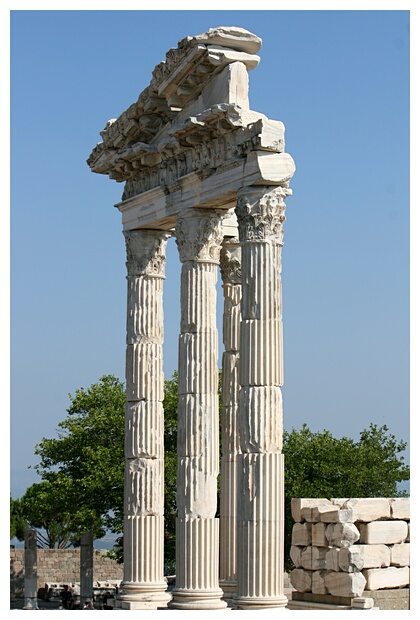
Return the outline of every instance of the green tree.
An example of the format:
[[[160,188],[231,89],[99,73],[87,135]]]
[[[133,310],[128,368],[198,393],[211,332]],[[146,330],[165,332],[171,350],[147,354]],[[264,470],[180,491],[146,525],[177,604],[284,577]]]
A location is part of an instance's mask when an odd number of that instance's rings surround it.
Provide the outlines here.
[[[164,414],[164,430],[165,464],[164,468],[165,486],[164,515],[165,520],[164,547],[164,561],[166,569],[169,573],[174,573],[175,569],[175,540],[177,508],[176,493],[177,461],[177,430],[178,408],[178,375],[175,370],[172,379],[164,381],[164,398],[163,402]]]
[[[92,528],[97,538],[104,535],[101,518],[91,509],[84,504],[78,505],[73,502],[74,494],[69,481],[58,473],[53,479],[34,484],[27,489],[21,500],[22,511],[26,521],[30,526],[38,529],[38,545],[45,548],[66,548],[72,545],[76,546],[80,545],[80,537],[86,531]]]
[[[69,395],[71,402],[66,419],[58,424],[58,437],[51,439],[44,438],[35,448],[35,452],[40,458],[40,464],[35,467],[43,480],[42,485],[49,484],[48,493],[41,493],[46,487],[31,488],[31,505],[27,497],[27,513],[34,527],[42,527],[55,536],[60,526],[63,530],[62,537],[76,543],[83,529],[96,528],[96,537],[101,533],[101,525],[118,535],[111,555],[119,561],[123,561],[124,436],[125,392],[123,384],[111,374],[103,377],[89,388],[77,390],[75,396]],[[171,379],[165,382],[164,411],[165,447],[165,563],[169,571],[174,571],[175,558],[176,491],[178,379],[176,371]],[[36,493],[39,500],[40,513],[36,515],[34,498]],[[53,514],[57,517],[53,529],[51,518]]]
[[[47,487],[35,487],[26,502],[31,513],[33,523],[44,521],[51,514],[59,515],[61,526],[72,529],[74,535],[79,536],[85,530],[92,528],[98,533],[104,534],[106,528],[117,533],[122,531],[124,463],[124,427],[125,393],[123,384],[112,375],[106,375],[87,389],[79,389],[74,396],[69,395],[71,404],[67,411],[67,418],[58,425],[58,437],[51,439],[44,438],[35,448],[35,454],[41,458],[36,468]],[[42,507],[44,517],[40,514],[36,516],[35,507],[37,503]],[[73,515],[68,523],[69,513]]]
[[[37,470],[44,482],[28,489],[24,503],[29,522],[50,532],[57,542],[59,526],[65,531],[68,539],[76,542],[83,530],[94,528],[98,537],[103,526],[117,534],[122,534],[124,481],[124,427],[125,393],[123,384],[111,375],[103,377],[89,388],[77,390],[71,401],[67,418],[59,424],[58,437],[53,439],[43,439],[34,451],[41,458]],[[398,483],[409,479],[409,467],[404,464],[405,442],[396,440],[386,426],[379,427],[373,424],[361,432],[358,441],[345,437],[335,439],[329,431],[313,433],[305,423],[302,429],[284,433],[283,451],[285,458],[285,512],[286,530],[285,557],[287,561],[290,544],[292,524],[290,502],[293,497],[388,497],[405,494],[398,491]],[[165,564],[170,572],[175,568],[175,524],[177,511],[176,498],[178,380],[175,372],[172,379],[165,381],[164,402],[165,460]],[[122,560],[122,535],[115,547],[114,556]],[[36,514],[36,504],[44,514]],[[53,527],[52,516],[56,519]]]
[[[285,464],[285,559],[288,567],[293,522],[290,505],[292,498],[375,497],[394,497],[407,495],[405,491],[398,491],[398,483],[409,480],[410,471],[402,455],[407,445],[405,441],[397,441],[394,435],[390,434],[387,426],[380,427],[371,423],[369,428],[362,431],[358,441],[345,437],[335,439],[329,431],[313,433],[305,423],[299,432],[293,428],[291,432],[284,432],[283,449]]]
[[[23,514],[22,503],[20,499],[13,499],[10,495],[10,540],[16,538],[21,541],[24,540],[24,530],[27,524]]]

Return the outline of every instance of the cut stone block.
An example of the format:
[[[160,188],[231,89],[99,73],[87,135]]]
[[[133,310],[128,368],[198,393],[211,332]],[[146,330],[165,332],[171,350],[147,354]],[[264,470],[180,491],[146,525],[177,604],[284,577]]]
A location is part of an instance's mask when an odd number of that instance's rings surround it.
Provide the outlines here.
[[[396,544],[404,542],[406,540],[408,532],[408,527],[406,521],[376,521],[369,523],[359,523],[360,537],[360,542],[367,544]]]
[[[322,522],[326,523],[347,522],[354,522],[354,513],[349,509],[341,509],[340,506],[330,504],[319,504],[315,506],[306,506],[301,509],[301,515],[302,519],[308,522],[315,523]]]
[[[326,568],[325,557],[327,548],[308,546],[302,552],[301,557],[302,565],[305,570],[320,570]]]
[[[347,500],[348,502],[350,498],[333,498],[330,500],[333,505],[337,505],[341,508],[344,508],[346,504]]]
[[[349,509],[342,509],[338,506],[334,506],[332,509],[328,510],[327,507],[321,512],[320,518],[321,522],[326,523],[352,523],[356,520],[356,516],[353,510]]]
[[[290,552],[290,557],[293,563],[296,568],[301,568],[302,566],[302,552],[305,548],[300,547],[293,545],[291,545]]]
[[[352,598],[361,596],[365,588],[366,582],[364,575],[360,572],[351,573],[339,572],[330,572],[325,576],[324,580],[328,593],[334,596],[343,596]]]
[[[390,500],[391,516],[392,519],[410,520],[410,498],[394,498]]]
[[[311,524],[307,523],[294,523],[292,530],[292,545],[303,546],[307,546],[311,544]]]
[[[310,592],[312,587],[312,573],[308,571],[301,569],[294,569],[290,574],[290,581],[292,585],[297,591],[302,592]]]
[[[302,520],[308,522],[313,523],[317,521],[319,521],[319,510],[317,506],[306,506],[301,508],[301,516]]]
[[[325,577],[329,572],[324,570],[320,570],[314,572],[312,576],[312,593],[317,594],[323,594],[321,595],[327,594],[327,590],[325,584]]]
[[[326,569],[332,571],[336,571],[337,573],[340,569],[339,564],[339,550],[341,550],[337,547],[330,547],[326,553]]]
[[[360,571],[363,567],[364,563],[358,549],[359,545],[353,545],[349,547],[341,548],[340,547],[338,556],[339,566],[342,571],[352,573]]]
[[[365,589],[363,596],[369,597],[374,599],[375,609],[395,611],[396,610],[410,610],[410,586],[402,588],[395,588],[376,590],[369,590]]]
[[[320,547],[312,546],[312,570],[321,570],[326,568],[325,558],[328,547]]]
[[[399,567],[410,566],[410,543],[400,543],[402,544],[397,544],[390,547],[390,564]]]
[[[350,499],[345,503],[345,508],[353,509],[355,514],[355,521],[369,522],[381,519],[389,519],[391,515],[390,501],[385,498],[356,498],[354,499]]]
[[[373,609],[375,603],[373,598],[367,597],[355,597],[352,601],[352,609]]]
[[[326,537],[330,544],[330,545],[338,547],[346,547],[350,546],[356,542],[359,538],[360,534],[358,528],[352,523],[337,523],[327,525],[326,532]]]
[[[312,546],[308,546],[304,548],[303,548],[301,553],[301,557],[302,567],[305,570],[312,570]]]
[[[328,546],[328,542],[325,534],[326,528],[326,524],[322,523],[313,523],[311,531],[312,541],[312,545],[319,547],[324,547]]]
[[[304,501],[300,498],[292,498],[291,501],[291,512],[293,520],[297,523],[301,522],[301,513],[302,501]]]
[[[331,503],[328,499],[324,498],[319,499],[303,498],[293,498],[291,501],[291,508],[292,516],[295,522],[298,523],[304,520],[301,512],[303,508],[310,507],[325,505],[330,505]]]
[[[388,567],[390,564],[390,547],[383,544],[357,544],[356,546],[360,555],[363,560],[363,568],[379,568]]]
[[[400,588],[406,586],[410,583],[409,567],[405,567],[399,568],[392,566],[391,567],[374,569],[363,569],[363,574],[366,580],[366,590],[376,590],[390,588]]]

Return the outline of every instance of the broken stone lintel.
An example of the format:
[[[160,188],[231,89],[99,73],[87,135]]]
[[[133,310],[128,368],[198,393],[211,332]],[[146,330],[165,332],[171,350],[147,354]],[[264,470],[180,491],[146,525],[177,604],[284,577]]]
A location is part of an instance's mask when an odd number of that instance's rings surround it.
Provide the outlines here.
[[[244,29],[235,27],[218,27],[195,37],[187,37],[179,42],[178,47],[170,49],[166,55],[166,59],[155,67],[150,84],[140,94],[137,100],[116,119],[111,119],[100,134],[108,148],[117,148],[127,145],[127,139],[137,134],[140,141],[149,142],[157,135],[167,122],[192,101],[198,99],[211,78],[223,71],[230,64],[237,63],[243,65],[245,72],[253,69],[259,64],[259,57],[254,54],[261,48],[261,39]],[[246,78],[242,76],[238,82],[243,82]]]
[[[100,143],[93,150],[87,161],[92,171],[99,174],[107,174],[118,182],[134,180],[146,176],[145,182],[150,190],[155,182],[159,184],[161,177],[165,178],[169,169],[170,176],[176,168],[176,174],[180,176],[199,169],[216,168],[228,162],[245,156],[251,151],[255,150],[279,153],[284,152],[284,126],[282,122],[269,119],[260,113],[244,110],[233,104],[222,103],[214,105],[200,113],[166,129],[162,135],[158,136],[153,144],[136,139],[130,142],[126,141],[119,146]],[[167,185],[172,181],[168,180]]]

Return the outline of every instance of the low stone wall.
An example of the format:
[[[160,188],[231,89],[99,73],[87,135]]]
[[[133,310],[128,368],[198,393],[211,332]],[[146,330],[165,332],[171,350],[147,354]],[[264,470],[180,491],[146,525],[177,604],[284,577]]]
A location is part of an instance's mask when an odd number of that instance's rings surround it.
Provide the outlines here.
[[[37,577],[38,589],[46,583],[80,583],[80,549],[37,549]],[[118,582],[123,579],[123,566],[105,555],[107,551],[101,550],[94,550],[94,557],[93,578],[94,582]],[[10,598],[23,598],[24,586],[24,549],[10,549]]]
[[[293,499],[291,505],[294,522],[290,556],[296,568],[290,574],[291,583],[298,593],[311,593],[316,596],[337,597],[348,599],[364,596],[375,597],[373,593],[383,590],[408,588],[410,581],[409,537],[410,527],[410,498],[354,499]],[[292,598],[300,598],[298,594]]]

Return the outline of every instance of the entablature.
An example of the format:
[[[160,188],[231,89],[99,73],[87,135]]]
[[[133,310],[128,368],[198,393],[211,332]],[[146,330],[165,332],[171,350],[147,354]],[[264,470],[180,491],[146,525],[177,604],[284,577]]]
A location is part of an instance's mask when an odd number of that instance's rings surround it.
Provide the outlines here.
[[[107,175],[116,181],[125,183],[122,201],[117,206],[123,214],[123,229],[155,227],[170,230],[174,225],[176,215],[184,208],[219,208],[226,211],[232,208],[237,190],[244,185],[287,185],[295,170],[293,160],[285,151],[283,122],[269,119],[263,114],[249,109],[247,72],[257,66],[260,57],[254,55],[261,47],[261,38],[241,28],[220,26],[195,37],[187,37],[167,53],[166,60],[155,67],[150,84],[132,105],[116,119],[110,120],[101,134],[103,141],[94,148],[87,162],[93,172]]]

